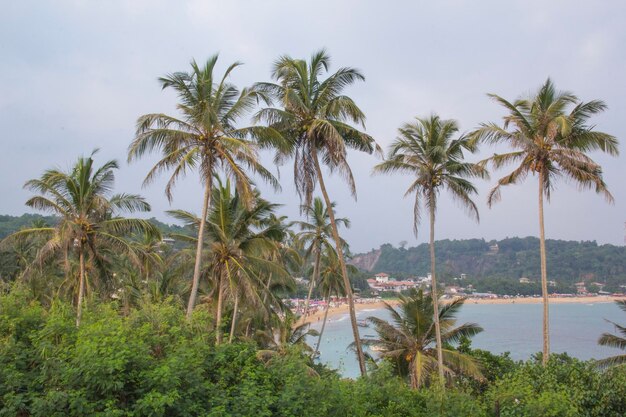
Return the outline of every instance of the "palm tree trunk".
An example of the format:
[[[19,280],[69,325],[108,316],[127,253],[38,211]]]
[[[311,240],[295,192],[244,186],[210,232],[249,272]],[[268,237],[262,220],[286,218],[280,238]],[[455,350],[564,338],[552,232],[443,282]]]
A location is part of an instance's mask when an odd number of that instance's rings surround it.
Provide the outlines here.
[[[540,238],[540,251],[541,273],[541,281],[543,304],[543,353],[542,362],[544,366],[547,365],[550,353],[549,334],[549,303],[547,281],[547,269],[546,258],[545,237],[544,220],[543,197],[543,181],[544,179],[543,172],[539,171],[539,216]]]
[[[198,238],[192,285],[191,291],[186,314],[187,319],[190,319],[194,308],[198,290],[201,267],[202,252],[206,219],[211,200],[212,177],[209,176],[206,180],[202,212],[198,234]]]
[[[267,298],[270,290],[269,289],[270,287],[273,274],[273,273],[270,272],[268,276],[268,279],[265,286],[265,290],[263,298],[263,305],[266,305]]]
[[[63,265],[65,274],[65,277],[68,281],[72,278],[70,277],[71,273],[70,266],[71,268],[69,257],[68,248],[64,249],[63,257],[64,257],[63,261]]]
[[[307,297],[305,304],[304,311],[302,318],[303,324],[308,314],[310,300],[312,295],[312,291],[316,283],[319,279],[319,267],[321,255],[321,248],[316,247],[315,252],[315,258],[314,265],[313,276],[311,280]]]
[[[352,290],[348,276],[343,253],[342,245],[335,219],[334,211],[325,186],[322,173],[316,151],[314,149],[312,153],[319,183],[328,211],[330,219],[333,237],[335,243],[344,283],[349,306],[350,319],[352,327],[353,334],[361,376],[366,376],[367,371],[357,324]]]
[[[435,206],[434,202],[435,196],[432,189],[429,194],[430,202],[429,206],[430,212],[430,244],[431,278],[431,294],[433,302],[434,318],[436,337],[436,344],[438,367],[440,382],[443,387],[444,381],[443,359],[442,350],[441,332],[439,318],[438,293],[437,289],[436,274],[435,242],[434,238],[435,232]]]
[[[231,323],[231,327],[229,337],[228,344],[232,343],[233,338],[236,327],[236,322],[238,310],[238,306],[239,298],[238,294],[235,294],[235,301],[232,319]]]
[[[417,381],[418,381],[417,375],[416,364],[416,359],[414,359],[409,363],[410,369],[410,381],[411,389],[416,390],[418,389],[418,385]]]
[[[247,325],[246,324],[245,338],[247,339],[249,336],[250,331],[251,327],[252,319],[249,319]]]
[[[215,326],[216,332],[216,345],[221,344],[222,338],[221,324],[222,322],[222,314],[223,294],[223,290],[222,286],[221,277],[218,280],[218,296],[216,316],[216,322]]]
[[[325,310],[322,327],[320,330],[318,340],[315,349],[313,353],[313,357],[319,352],[319,348],[321,343],[323,333],[325,329],[325,327],[327,320],[328,313],[330,305],[330,290],[329,288],[326,298],[326,305]]]
[[[79,248],[79,288],[77,304],[77,311],[76,326],[79,327],[82,316],[82,305],[84,296],[85,280],[85,269],[84,252],[82,243]]]

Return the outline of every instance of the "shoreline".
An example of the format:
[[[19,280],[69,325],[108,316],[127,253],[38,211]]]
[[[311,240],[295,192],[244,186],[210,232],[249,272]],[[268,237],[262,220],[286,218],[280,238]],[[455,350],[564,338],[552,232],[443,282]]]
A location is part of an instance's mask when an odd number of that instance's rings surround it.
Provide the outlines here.
[[[517,304],[542,304],[542,297],[512,297],[510,298],[495,298],[491,299],[481,298],[467,298],[465,304],[492,305]],[[549,297],[549,304],[585,304],[608,303],[623,299],[626,297],[618,296],[595,296],[591,297]],[[385,302],[390,305],[394,306],[399,304],[399,299],[391,299],[387,300],[379,300],[374,302],[362,303],[355,303],[355,311],[383,309],[385,306]],[[297,324],[301,324],[322,322],[324,314],[324,308],[311,314],[305,319],[299,319]],[[330,322],[332,318],[348,313],[348,304],[344,304],[330,308],[328,312],[328,319]],[[449,300],[443,300],[444,303]]]

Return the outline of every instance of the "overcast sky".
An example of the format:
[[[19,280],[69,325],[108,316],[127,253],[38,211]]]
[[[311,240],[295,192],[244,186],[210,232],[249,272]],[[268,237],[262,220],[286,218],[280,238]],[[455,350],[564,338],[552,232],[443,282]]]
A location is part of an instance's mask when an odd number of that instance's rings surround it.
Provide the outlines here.
[[[126,153],[138,115],[155,112],[175,113],[176,95],[161,90],[156,78],[169,72],[188,70],[191,58],[202,61],[219,51],[221,68],[237,60],[246,63],[233,74],[231,81],[242,87],[268,79],[272,62],[281,54],[305,58],[323,46],[333,56],[333,71],[340,66],[353,66],[363,71],[367,80],[346,90],[367,115],[367,130],[385,150],[401,124],[432,112],[458,120],[463,131],[474,129],[482,121],[500,121],[504,111],[485,96],[493,92],[511,100],[537,90],[549,75],[560,89],[572,91],[584,100],[603,99],[610,109],[593,120],[597,128],[621,139],[626,137],[626,4],[622,1],[345,1],[162,1],[158,0],[108,1],[1,1],[0,26],[0,197],[0,214],[18,215],[28,211],[23,202],[31,195],[21,187],[25,181],[52,167],[68,168],[75,159],[99,147],[98,163],[116,157],[123,167],[117,174],[117,191],[141,192],[153,206],[153,216],[168,222],[164,211],[174,207],[200,212],[201,194],[197,177],[191,174],[177,186],[171,207],[163,195],[163,180],[141,190],[141,183],[155,157],[127,166]],[[412,235],[412,201],[401,197],[412,178],[400,176],[370,177],[372,166],[378,162],[374,156],[353,154],[349,158],[358,186],[358,202],[351,199],[346,187],[337,176],[329,179],[331,198],[338,202],[337,214],[352,219],[352,229],[343,233],[355,252],[370,250],[386,242],[396,245],[405,239],[411,246],[427,240],[427,223],[417,239]],[[612,206],[591,191],[579,192],[573,184],[560,182],[546,211],[546,237],[623,244],[626,218],[625,156],[592,155],[604,168],[606,181],[616,200]],[[529,177],[525,184],[504,189],[502,201],[489,210],[484,200],[495,179],[507,172],[495,172],[492,180],[478,183],[481,224],[475,224],[451,200],[441,199],[436,234],[438,239],[486,238],[538,235],[536,178]],[[282,192],[275,195],[262,185],[266,198],[284,204],[281,212],[297,219],[299,202],[292,185],[291,166],[281,168]],[[474,160],[492,154],[494,149],[485,148]]]

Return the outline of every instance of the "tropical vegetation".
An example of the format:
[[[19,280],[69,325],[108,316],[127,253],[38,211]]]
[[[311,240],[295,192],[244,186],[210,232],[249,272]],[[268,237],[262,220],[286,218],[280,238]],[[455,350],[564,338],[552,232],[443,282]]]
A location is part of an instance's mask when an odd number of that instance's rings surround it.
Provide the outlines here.
[[[461,376],[443,392],[435,385],[414,390],[394,374],[392,363],[383,361],[364,378],[353,380],[342,378],[334,371],[315,363],[296,345],[283,347],[265,361],[259,354],[260,349],[276,352],[275,345],[262,346],[246,341],[214,345],[207,310],[196,308],[191,320],[185,319],[185,303],[170,299],[158,303],[144,302],[123,316],[118,302],[94,302],[86,304],[80,328],[76,328],[73,304],[59,299],[50,306],[40,304],[25,287],[15,286],[0,297],[0,416],[64,417],[101,416],[250,416],[414,416],[418,417],[463,416],[588,416],[621,417],[626,407],[626,374],[622,367],[599,371],[593,362],[583,362],[556,353],[545,368],[536,357],[522,363],[513,361],[505,355],[491,355],[464,345],[465,354],[482,360],[485,380],[479,381]]]
[[[386,308],[390,314],[392,323],[374,316],[367,318],[373,324],[378,337],[363,340],[363,344],[377,348],[380,353],[380,358],[390,360],[396,373],[402,376],[409,376],[411,388],[420,388],[439,370],[439,353],[435,346],[441,342],[447,346],[441,348],[444,375],[451,379],[456,373],[479,379],[483,377],[478,363],[470,356],[450,347],[464,338],[470,338],[484,330],[475,323],[465,323],[456,327],[456,317],[465,300],[458,298],[448,303],[443,303],[438,311],[440,327],[440,342],[437,339],[434,325],[433,308],[434,301],[432,293],[425,295],[422,290],[413,290],[407,295],[399,295],[400,304],[397,309],[385,302]]]
[[[613,155],[618,155],[618,142],[614,136],[597,130],[587,120],[606,109],[606,104],[599,100],[583,102],[570,92],[558,91],[548,78],[535,95],[510,102],[495,94],[488,95],[508,111],[502,126],[492,123],[485,123],[471,134],[473,142],[501,143],[509,145],[515,151],[495,155],[482,161],[482,165],[491,164],[495,170],[509,164],[518,164],[512,172],[501,178],[489,194],[487,199],[490,206],[501,198],[501,187],[522,182],[529,174],[538,177],[538,201],[541,279],[543,302],[543,360],[546,364],[550,354],[549,331],[549,307],[544,218],[544,196],[549,203],[555,181],[560,177],[575,183],[582,189],[592,189],[597,193],[603,195],[608,202],[612,202],[613,198],[603,179],[601,167],[587,155],[592,151],[601,151]]]
[[[471,197],[478,192],[469,179],[488,177],[487,172],[479,165],[464,161],[464,151],[475,151],[468,138],[463,136],[453,139],[458,130],[458,124],[453,120],[443,120],[438,116],[433,114],[428,118],[416,118],[415,123],[408,123],[399,129],[399,137],[391,144],[387,160],[374,167],[374,173],[401,173],[413,177],[405,196],[415,194],[413,213],[414,214],[413,227],[416,237],[423,207],[428,209],[430,225],[430,264],[431,292],[438,294],[435,249],[435,220],[438,199],[442,189],[446,189],[478,222],[479,216],[477,208]],[[441,380],[443,380],[445,371],[444,366],[441,327],[439,319],[438,297],[432,297],[438,369]]]
[[[68,291],[76,296],[76,326],[80,324],[84,297],[87,290],[95,286],[98,277],[99,284],[105,286],[110,284],[110,263],[115,253],[124,253],[137,269],[141,269],[140,258],[141,249],[129,243],[123,236],[134,233],[143,234],[149,238],[160,237],[159,231],[150,223],[144,220],[119,217],[122,212],[148,211],[151,207],[141,196],[128,194],[111,194],[115,179],[114,170],[118,168],[118,162],[111,160],[99,167],[94,166],[93,152],[90,157],[80,157],[69,172],[52,169],[46,170],[40,178],[29,180],[24,187],[39,194],[28,199],[25,205],[40,210],[53,213],[59,217],[59,222],[53,226],[40,222],[11,234],[4,242],[36,240],[38,247],[31,262],[25,265],[24,274],[27,278],[31,270],[53,259],[62,263]],[[78,275],[74,275],[70,258],[78,259]]]
[[[321,166],[325,164],[330,170],[338,172],[347,182],[351,193],[356,199],[356,187],[347,158],[347,149],[353,149],[369,153],[374,152],[378,147],[373,138],[350,124],[365,124],[365,115],[352,99],[342,93],[343,89],[357,81],[364,81],[364,76],[356,68],[344,67],[323,79],[324,73],[329,71],[330,57],[324,49],[312,54],[309,62],[283,55],[275,63],[271,74],[277,83],[264,82],[255,84],[255,89],[265,93],[280,106],[261,109],[256,115],[256,120],[266,122],[270,128],[281,133],[287,142],[286,146],[277,148],[276,159],[279,163],[290,157],[294,162],[294,178],[296,189],[305,206],[310,206],[318,184],[327,208],[333,237],[343,277],[358,360],[362,376],[366,373],[365,360],[360,343],[352,292],[344,257],[344,251],[331,201],[327,191]]]
[[[133,161],[152,151],[161,151],[162,157],[146,176],[144,184],[149,184],[163,171],[173,171],[164,190],[169,201],[173,199],[172,190],[177,181],[192,169],[198,170],[204,189],[191,291],[187,309],[187,318],[191,315],[195,303],[200,277],[203,239],[207,213],[211,204],[214,177],[218,172],[234,180],[240,196],[249,205],[253,197],[253,186],[247,170],[260,176],[278,188],[278,183],[274,176],[261,165],[257,157],[258,143],[250,141],[249,137],[258,137],[270,141],[277,136],[271,134],[270,130],[251,127],[242,128],[237,126],[239,119],[265,96],[254,90],[245,88],[241,91],[227,80],[231,72],[242,64],[237,62],[230,65],[221,78],[213,74],[219,57],[215,54],[202,66],[192,61],[192,72],[176,72],[159,79],[163,89],[170,88],[176,92],[180,101],[177,107],[182,117],[172,116],[160,113],[146,114],[138,118],[136,136],[129,147],[128,160]]]
[[[599,345],[626,350],[626,327],[613,322],[610,323],[614,325],[616,332],[620,335],[616,335],[611,333],[603,333],[598,341]],[[621,354],[614,356],[597,361],[599,366],[604,367],[626,364],[626,354]],[[616,303],[620,309],[626,312],[626,299],[616,301]]]
[[[321,198],[317,197],[312,202],[311,206],[305,206],[301,209],[306,217],[306,221],[296,221],[295,225],[299,226],[301,231],[297,234],[298,243],[303,246],[305,259],[313,258],[313,268],[307,296],[304,309],[303,319],[307,318],[309,304],[313,290],[317,285],[319,287],[321,262],[323,252],[327,252],[327,256],[331,256],[329,252],[333,251],[331,239],[332,231],[329,212]],[[335,218],[336,225],[342,225],[347,228],[351,225],[348,218]],[[342,240],[342,246],[346,248],[346,242]],[[335,204],[331,207],[334,211]]]
[[[617,139],[593,129],[586,121],[606,106],[598,101],[583,103],[569,93],[557,93],[549,80],[534,98],[511,103],[494,96],[509,112],[503,127],[487,123],[470,135],[460,135],[457,122],[434,115],[403,125],[385,160],[374,168],[379,173],[404,173],[411,181],[406,195],[415,196],[413,225],[416,233],[425,207],[430,221],[430,245],[419,248],[382,246],[377,270],[397,262],[397,273],[419,273],[410,262],[419,262],[432,276],[432,289],[399,296],[399,306],[386,305],[392,320],[368,319],[378,335],[373,339],[359,336],[354,303],[355,293],[369,295],[368,273],[358,270],[339,229],[349,227],[349,220],[337,216],[337,205],[330,199],[324,171],[341,174],[354,198],[357,190],[348,160],[349,149],[372,154],[380,149],[364,128],[365,114],[343,90],[365,78],[356,68],[344,67],[330,73],[330,56],[322,49],[307,60],[283,56],[273,64],[272,80],[241,89],[230,81],[237,62],[216,76],[217,54],[201,65],[192,60],[190,72],[174,72],[159,79],[162,87],[177,93],[177,115],[153,113],[140,116],[127,154],[130,162],[157,152],[160,160],[146,173],[145,186],[167,171],[166,196],[172,203],[175,184],[193,171],[203,187],[200,215],[184,207],[166,212],[178,225],[122,216],[150,211],[150,204],[138,194],[114,193],[116,160],[96,164],[96,153],[78,158],[68,171],[50,168],[24,185],[33,194],[25,204],[45,214],[0,219],[0,416],[298,416],[302,415],[337,416],[536,416],[622,416],[626,406],[626,376],[622,355],[598,362],[583,362],[564,355],[548,355],[546,304],[544,353],[521,363],[471,347],[471,338],[483,329],[476,323],[456,324],[463,298],[441,303],[438,282],[479,277],[460,274],[479,257],[492,257],[480,267],[493,280],[501,278],[495,271],[506,268],[517,277],[539,269],[545,296],[547,273],[542,205],[558,175],[610,197],[599,166],[585,154],[596,149],[617,155]],[[473,218],[478,219],[473,179],[486,177],[489,163],[497,168],[513,160],[522,163],[513,173],[499,181],[488,201],[497,200],[500,188],[535,174],[539,176],[540,238],[508,239],[495,247],[484,241],[435,242],[435,220],[440,193],[447,190]],[[362,378],[350,380],[317,360],[331,304],[345,298],[348,305],[353,343]],[[264,198],[255,182],[259,179],[278,189],[279,180],[263,165],[262,150],[269,150],[278,165],[291,160],[303,218],[295,221],[279,214],[280,206]],[[464,159],[483,142],[508,143],[518,150],[474,164]],[[622,251],[602,247],[611,262],[612,285],[626,275]],[[325,311],[319,332],[307,317],[310,299],[319,297]],[[600,344],[624,349],[624,328],[615,325],[621,335],[602,334]],[[291,299],[307,296],[303,318]],[[588,271],[570,261],[564,275]],[[378,348],[379,354],[364,352],[363,345]],[[246,127],[245,115],[253,115],[253,124]],[[456,255],[461,266],[446,261]],[[554,260],[551,273],[562,266]]]

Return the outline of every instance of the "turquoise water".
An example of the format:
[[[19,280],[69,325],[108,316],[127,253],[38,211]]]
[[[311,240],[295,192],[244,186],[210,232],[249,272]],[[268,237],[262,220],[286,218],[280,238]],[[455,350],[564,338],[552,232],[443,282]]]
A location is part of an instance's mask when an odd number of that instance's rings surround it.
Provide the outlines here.
[[[484,331],[472,339],[472,346],[498,353],[509,351],[513,359],[527,359],[534,353],[542,350],[542,304],[512,304],[488,305],[466,304],[460,311],[458,323],[474,322],[483,327]],[[572,356],[582,359],[597,359],[621,353],[619,350],[598,346],[596,342],[603,332],[613,332],[614,328],[606,319],[622,324],[626,323],[626,315],[613,303],[597,303],[595,304],[555,304],[550,306],[550,331],[552,352],[566,352]],[[348,314],[333,317],[331,321],[327,323],[320,349],[320,361],[340,370],[344,376],[354,377],[358,375],[358,366],[354,353],[345,349],[353,339]],[[383,309],[370,309],[357,312],[357,320],[365,320],[369,315],[389,320],[389,314]],[[372,328],[359,328],[362,337],[375,334]],[[319,330],[321,323],[316,323],[311,327]]]

